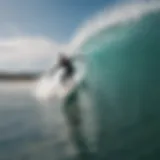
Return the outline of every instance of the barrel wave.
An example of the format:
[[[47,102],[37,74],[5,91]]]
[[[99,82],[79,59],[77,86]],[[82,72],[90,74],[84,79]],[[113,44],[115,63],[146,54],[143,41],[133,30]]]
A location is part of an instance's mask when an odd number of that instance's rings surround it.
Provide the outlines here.
[[[97,155],[99,159],[159,159],[160,157],[159,151],[160,133],[160,129],[159,125],[160,121],[160,72],[159,73],[160,65],[160,2],[151,3],[134,4],[117,7],[114,11],[110,10],[109,14],[103,13],[103,18],[96,22],[82,30],[73,41],[73,45],[77,45],[73,51],[80,51],[86,54],[87,73],[85,78],[86,86],[86,92],[91,96],[87,97],[92,101],[92,109],[96,115],[96,123],[94,127],[98,126],[96,137]],[[92,27],[96,27],[96,23],[98,27],[94,30]],[[83,98],[81,101],[85,101]]]

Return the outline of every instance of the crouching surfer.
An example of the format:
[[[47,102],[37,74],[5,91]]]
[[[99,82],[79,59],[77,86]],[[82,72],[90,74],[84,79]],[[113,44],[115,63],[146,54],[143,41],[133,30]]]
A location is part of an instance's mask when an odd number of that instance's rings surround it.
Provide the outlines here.
[[[61,79],[62,83],[63,83],[68,79],[72,78],[73,74],[74,76],[75,70],[75,69],[73,65],[73,59],[72,59],[68,57],[63,53],[59,53],[59,57],[58,64],[52,68],[51,69],[49,72],[51,74],[52,74],[59,69],[62,68],[64,69],[64,71],[63,75]]]
[[[66,56],[64,54],[60,53],[59,58],[59,65],[58,63],[59,67],[64,68],[64,73],[61,80],[63,81],[61,82],[63,82],[68,79],[72,78],[73,75],[75,71],[75,68],[74,68],[72,60]]]

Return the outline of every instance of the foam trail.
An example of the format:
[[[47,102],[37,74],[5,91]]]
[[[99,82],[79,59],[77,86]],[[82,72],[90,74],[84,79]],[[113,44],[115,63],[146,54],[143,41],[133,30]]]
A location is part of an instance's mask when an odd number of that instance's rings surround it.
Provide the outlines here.
[[[50,98],[51,96],[52,98],[52,95],[53,91],[58,89],[60,84],[59,78],[63,72],[63,70],[60,70],[56,76],[49,76],[48,78],[48,75],[45,75],[40,78],[40,80],[38,80],[38,84],[36,85],[35,92],[34,92],[36,96],[36,97],[46,100]]]

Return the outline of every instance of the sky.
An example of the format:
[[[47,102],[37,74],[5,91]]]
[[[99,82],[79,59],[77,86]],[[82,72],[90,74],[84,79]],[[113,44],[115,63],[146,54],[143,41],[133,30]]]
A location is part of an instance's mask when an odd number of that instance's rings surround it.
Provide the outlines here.
[[[48,62],[52,59],[59,49],[64,47],[72,38],[79,26],[97,12],[101,11],[105,6],[117,0],[1,0],[0,3],[0,66],[0,70],[11,71],[35,71],[44,69],[48,64]]]

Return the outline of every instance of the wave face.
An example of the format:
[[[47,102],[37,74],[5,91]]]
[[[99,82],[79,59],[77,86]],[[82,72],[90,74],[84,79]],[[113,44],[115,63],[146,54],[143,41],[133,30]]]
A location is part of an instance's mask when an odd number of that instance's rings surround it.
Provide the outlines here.
[[[141,158],[154,159],[160,158],[158,150],[160,139],[160,128],[159,126],[160,120],[159,116],[160,112],[159,106],[160,106],[160,42],[160,17],[159,2],[156,6],[154,3],[146,3],[143,5],[130,5],[123,7],[116,12],[111,10],[109,14],[103,13],[103,18],[96,19],[92,25],[83,28],[73,41],[76,46],[76,50],[80,51],[84,53],[90,53],[86,55],[87,67],[87,74],[85,78],[88,85],[88,89],[92,95],[92,109],[96,111],[97,121],[99,128],[96,143],[99,155],[103,159],[137,159]]]

